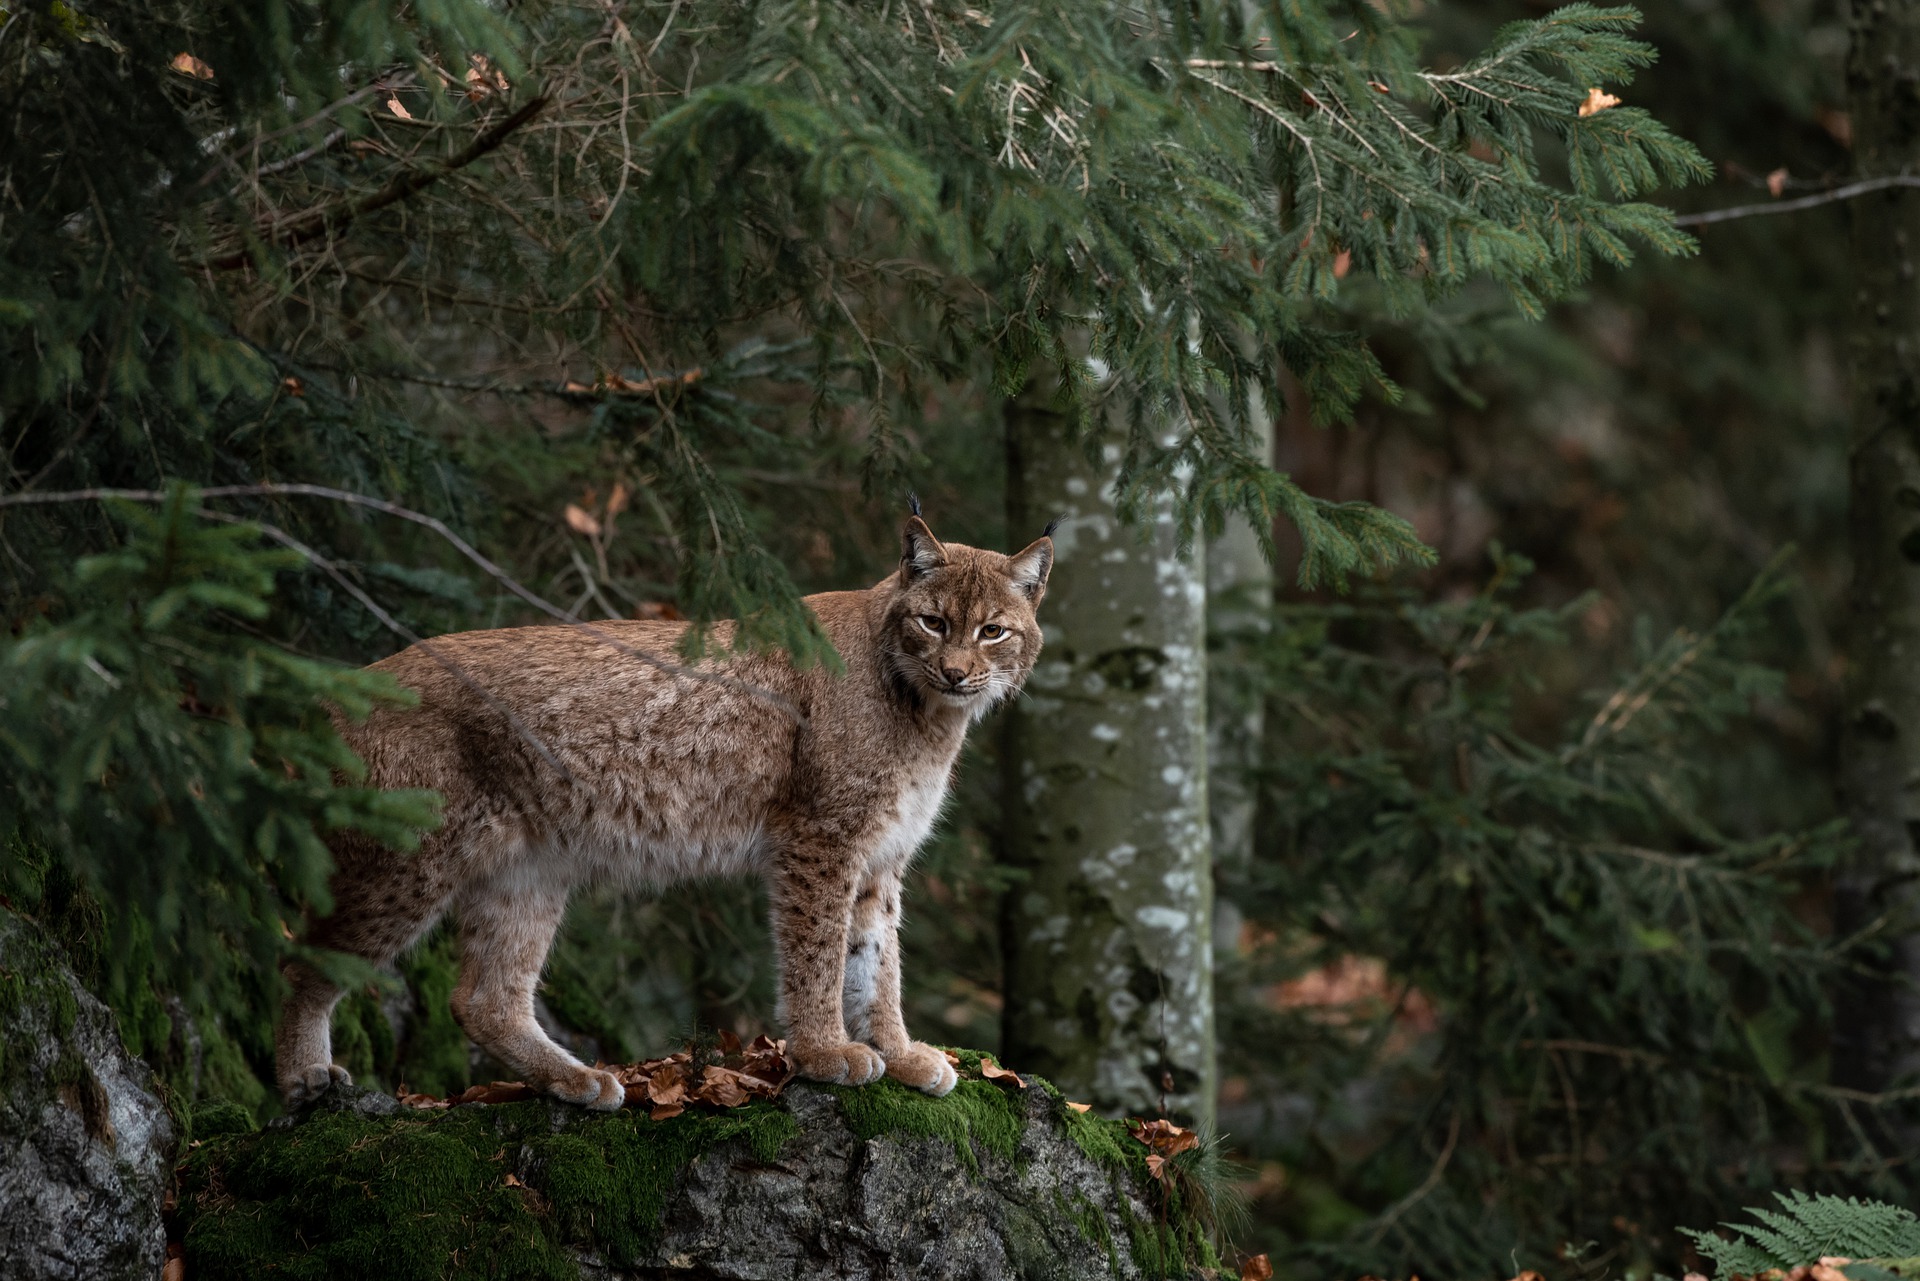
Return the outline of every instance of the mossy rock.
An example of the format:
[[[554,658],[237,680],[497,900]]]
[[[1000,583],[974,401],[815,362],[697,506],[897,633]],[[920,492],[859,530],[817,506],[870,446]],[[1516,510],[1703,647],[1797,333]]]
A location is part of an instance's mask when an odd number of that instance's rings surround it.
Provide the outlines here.
[[[81,986],[58,947],[32,922],[0,908],[0,1276],[19,1281],[78,1277],[148,1281],[159,1272],[165,1246],[160,1207],[174,1153],[176,1129],[145,1065],[126,1052],[111,1013]]]
[[[1074,1114],[1044,1082],[1023,1091],[965,1079],[952,1095],[936,1101],[887,1081],[856,1089],[794,1083],[779,1099],[721,1112],[695,1111],[658,1123],[633,1110],[603,1116],[545,1100],[435,1112],[396,1109],[378,1096],[350,1095],[303,1120],[199,1141],[182,1163],[176,1233],[195,1281],[247,1278],[607,1278],[765,1278],[783,1281],[872,1278],[1142,1278],[1201,1275],[1216,1264],[1197,1225],[1180,1217],[1145,1175],[1144,1152],[1117,1123]]]

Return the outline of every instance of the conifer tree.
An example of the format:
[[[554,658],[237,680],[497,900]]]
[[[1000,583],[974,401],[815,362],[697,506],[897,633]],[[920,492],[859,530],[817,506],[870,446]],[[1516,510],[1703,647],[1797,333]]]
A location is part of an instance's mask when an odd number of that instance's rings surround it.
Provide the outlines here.
[[[497,562],[593,615],[653,606],[662,594],[693,618],[742,617],[742,641],[826,660],[769,515],[811,452],[845,457],[881,496],[929,465],[930,441],[974,429],[927,406],[1013,392],[1044,362],[1061,372],[1056,403],[1074,437],[1110,436],[1121,515],[1165,508],[1187,539],[1239,512],[1263,530],[1278,512],[1301,530],[1306,578],[1331,582],[1422,554],[1405,523],[1378,509],[1317,499],[1255,457],[1244,411],[1254,389],[1279,405],[1284,367],[1325,417],[1392,390],[1363,342],[1322,307],[1342,279],[1372,279],[1405,312],[1474,278],[1493,278],[1528,313],[1641,243],[1671,254],[1688,246],[1644,192],[1703,172],[1701,158],[1641,110],[1604,99],[1650,58],[1628,9],[1577,4],[1504,30],[1480,58],[1441,72],[1421,68],[1403,16],[1364,2],[1118,8],[1085,0],[921,4],[496,5],[470,0],[391,10],[350,0],[7,0],[0,17],[0,423],[8,447],[0,583],[17,636],[0,656],[0,700],[51,725],[83,721],[104,685],[134,721],[157,726],[201,706],[235,736],[196,757],[191,734],[101,735],[87,756],[58,755],[24,735],[4,785],[6,815],[38,862],[124,899],[162,985],[189,993],[226,948],[170,923],[196,919],[268,948],[303,908],[324,908],[310,846],[263,836],[258,755],[236,745],[285,736],[296,811],[325,824],[427,822],[426,811],[309,796],[342,763],[291,690],[353,701],[287,653],[359,662],[419,633],[537,615]],[[246,584],[201,600],[189,622],[219,637],[181,641],[162,626],[189,615],[131,598],[133,627],[117,634],[87,585],[148,536],[93,497],[106,488],[173,505],[150,578],[156,601],[174,589],[169,547],[207,546],[209,581]],[[240,541],[196,541],[237,518],[303,560],[266,583]],[[559,457],[605,477],[556,539]],[[149,778],[191,782],[204,819],[133,798]],[[167,839],[75,820],[87,814],[136,814]],[[1096,419],[1084,369],[1100,359],[1114,386]],[[218,877],[189,822],[223,833]],[[48,645],[77,663],[48,678]]]

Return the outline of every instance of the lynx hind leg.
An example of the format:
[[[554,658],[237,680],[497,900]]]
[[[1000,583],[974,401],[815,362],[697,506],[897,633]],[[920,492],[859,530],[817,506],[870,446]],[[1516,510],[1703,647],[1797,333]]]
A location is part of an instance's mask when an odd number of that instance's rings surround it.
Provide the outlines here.
[[[332,1062],[329,1019],[343,992],[309,965],[294,961],[282,971],[291,988],[276,1033],[276,1083],[287,1106],[298,1106],[311,1102],[336,1084],[350,1083],[351,1077],[345,1068]]]
[[[624,1089],[612,1073],[586,1066],[549,1038],[534,1016],[535,990],[550,947],[564,915],[566,892],[518,885],[486,884],[465,892],[456,908],[461,938],[461,978],[451,1000],[455,1018],[474,1042],[519,1074],[525,1082],[568,1102],[603,1111],[617,1110],[624,1101]]]
[[[377,965],[386,965],[430,928],[444,909],[447,895],[433,877],[433,864],[425,850],[411,859],[399,859],[378,850],[337,849],[341,869],[334,878],[335,911],[315,925],[308,938],[312,945],[357,955]],[[330,1017],[343,994],[341,989],[308,964],[294,961],[283,970],[290,989],[276,1033],[276,1083],[286,1103],[297,1106],[313,1101],[335,1084],[352,1082],[346,1069],[332,1061]]]

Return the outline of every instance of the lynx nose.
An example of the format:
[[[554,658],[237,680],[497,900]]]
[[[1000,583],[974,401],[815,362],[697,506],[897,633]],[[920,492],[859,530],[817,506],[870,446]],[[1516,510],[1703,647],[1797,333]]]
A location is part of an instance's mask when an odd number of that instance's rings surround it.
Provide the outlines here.
[[[968,674],[962,669],[945,665],[942,669],[942,674],[950,686],[958,687],[963,683]]]

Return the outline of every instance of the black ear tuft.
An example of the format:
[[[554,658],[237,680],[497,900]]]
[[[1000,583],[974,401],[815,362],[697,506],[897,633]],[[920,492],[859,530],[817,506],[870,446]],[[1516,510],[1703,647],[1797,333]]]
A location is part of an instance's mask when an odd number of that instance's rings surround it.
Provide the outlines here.
[[[1063,514],[1051,518],[1043,530],[1042,537],[1051,538],[1067,517]]]
[[[910,490],[907,495],[907,500],[911,515],[917,517],[922,516],[922,510],[921,503],[916,493]]]
[[[1050,536],[1044,536],[1009,558],[1008,571],[1014,587],[1029,599],[1036,609],[1044,595],[1049,575],[1054,559],[1054,548]]]
[[[919,516],[914,514],[907,519],[902,534],[902,570],[903,582],[909,582],[949,563],[946,551]]]

